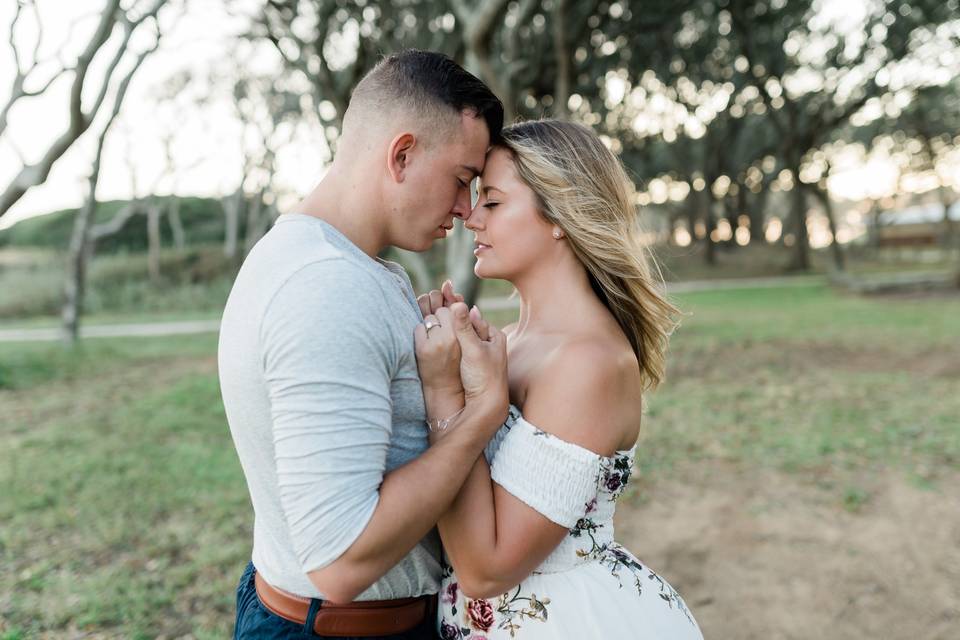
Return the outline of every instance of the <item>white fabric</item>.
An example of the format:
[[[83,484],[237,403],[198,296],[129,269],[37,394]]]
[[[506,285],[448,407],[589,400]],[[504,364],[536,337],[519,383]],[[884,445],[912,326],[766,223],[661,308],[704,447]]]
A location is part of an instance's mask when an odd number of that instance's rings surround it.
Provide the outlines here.
[[[494,481],[538,512],[570,529],[568,536],[526,580],[498,597],[473,600],[461,592],[456,574],[447,565],[441,590],[438,629],[441,640],[578,640],[600,638],[659,640],[703,640],[699,627],[680,596],[668,583],[613,540],[613,519],[616,499],[622,494],[631,473],[635,448],[604,457],[542,431],[524,419],[513,406],[508,419],[486,450]]]
[[[529,506],[559,525],[570,528],[581,518],[586,504],[596,493],[596,473],[601,457],[586,449],[546,434],[519,416],[513,427],[503,438],[491,469],[491,479]]]

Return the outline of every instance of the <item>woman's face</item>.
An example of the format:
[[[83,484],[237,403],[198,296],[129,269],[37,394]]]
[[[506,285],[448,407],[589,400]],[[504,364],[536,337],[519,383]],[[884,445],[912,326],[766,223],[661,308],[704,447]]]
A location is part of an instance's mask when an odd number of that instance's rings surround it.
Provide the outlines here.
[[[552,236],[553,226],[541,216],[535,192],[518,177],[510,151],[496,146],[488,155],[479,184],[479,198],[464,226],[474,232],[477,245],[474,252],[477,258],[474,270],[478,277],[502,279],[514,281],[532,265],[545,258],[557,241]]]

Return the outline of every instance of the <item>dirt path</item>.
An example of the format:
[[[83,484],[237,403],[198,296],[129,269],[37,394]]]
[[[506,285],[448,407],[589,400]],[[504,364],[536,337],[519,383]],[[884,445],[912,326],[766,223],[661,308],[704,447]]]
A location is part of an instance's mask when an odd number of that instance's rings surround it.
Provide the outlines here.
[[[913,487],[901,472],[891,471],[857,480],[868,487],[869,499],[855,511],[844,508],[841,498],[844,483],[823,478],[801,478],[771,471],[747,473],[729,469],[700,469],[695,480],[641,487],[639,494],[618,510],[617,538],[668,579],[684,597],[709,640],[847,639],[880,638],[887,640],[951,640],[960,637],[960,496],[948,488],[960,486],[960,476],[943,477],[934,490]]]

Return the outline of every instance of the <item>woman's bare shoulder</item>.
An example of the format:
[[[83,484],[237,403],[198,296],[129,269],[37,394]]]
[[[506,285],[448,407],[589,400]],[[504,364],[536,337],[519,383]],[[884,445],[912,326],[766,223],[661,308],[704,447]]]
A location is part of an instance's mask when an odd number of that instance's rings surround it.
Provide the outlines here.
[[[639,385],[639,367],[631,349],[626,351],[619,341],[600,336],[586,335],[572,338],[552,348],[529,379],[523,410],[526,419],[543,430],[592,450],[601,455],[611,455],[634,438],[639,427],[640,390]]]

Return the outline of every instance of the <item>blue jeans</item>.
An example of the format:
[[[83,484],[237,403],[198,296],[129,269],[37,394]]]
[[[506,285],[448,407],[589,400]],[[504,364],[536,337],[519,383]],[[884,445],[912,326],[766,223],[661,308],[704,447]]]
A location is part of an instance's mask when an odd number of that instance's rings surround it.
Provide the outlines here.
[[[254,583],[255,567],[251,561],[243,574],[237,589],[237,612],[234,635],[234,640],[322,640],[331,637],[315,635],[310,624],[301,625],[279,617],[265,608],[257,596]],[[436,622],[433,616],[429,616],[421,625],[407,632],[385,636],[367,637],[365,640],[437,640],[435,628]],[[360,638],[341,638],[338,640],[364,640]],[[317,606],[323,601],[316,600]]]

